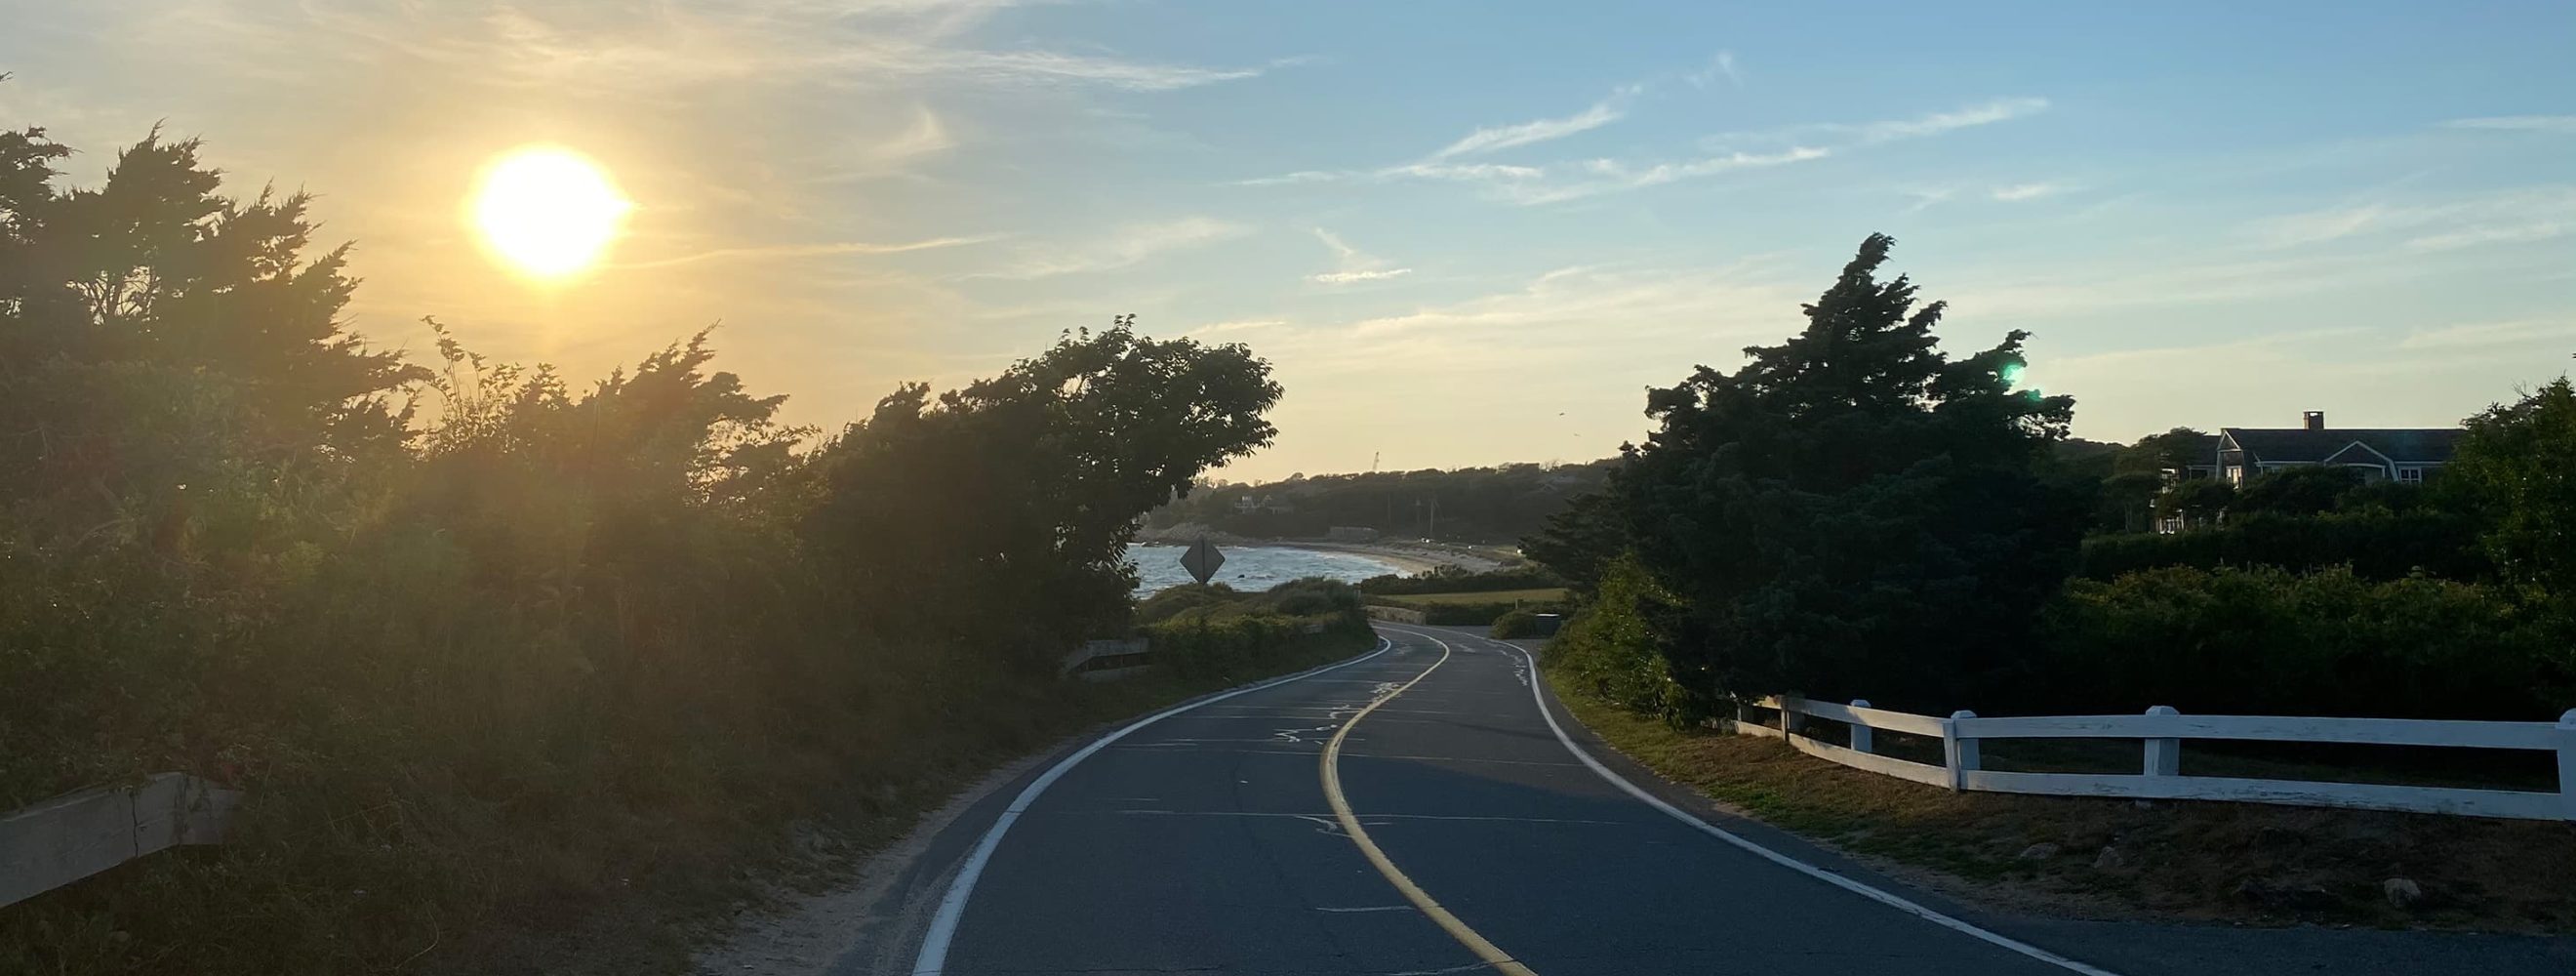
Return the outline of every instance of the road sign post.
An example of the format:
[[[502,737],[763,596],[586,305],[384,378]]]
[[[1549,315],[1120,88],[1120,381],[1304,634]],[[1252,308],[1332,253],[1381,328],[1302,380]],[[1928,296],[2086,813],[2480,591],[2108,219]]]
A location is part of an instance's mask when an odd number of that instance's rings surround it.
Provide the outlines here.
[[[1181,565],[1202,585],[1207,584],[1225,561],[1223,554],[1204,537],[1200,537],[1180,558]]]

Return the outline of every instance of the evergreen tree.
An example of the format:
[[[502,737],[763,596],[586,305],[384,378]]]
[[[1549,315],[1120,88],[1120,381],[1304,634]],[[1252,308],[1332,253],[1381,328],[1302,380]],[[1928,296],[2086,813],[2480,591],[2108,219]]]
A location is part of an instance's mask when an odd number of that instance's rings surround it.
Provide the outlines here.
[[[1933,331],[1944,305],[1920,305],[1908,279],[1876,280],[1894,241],[1874,234],[1806,314],[1807,328],[1781,345],[1746,349],[1751,361],[1731,374],[1704,365],[1676,386],[1649,391],[1648,413],[1660,426],[1613,474],[1604,507],[1638,562],[1684,611],[1649,619],[1688,709],[1710,707],[1718,697],[1791,691],[1933,707],[1951,706],[1996,676],[2024,649],[2034,612],[2065,576],[2086,517],[2085,495],[2042,475],[2049,449],[2067,434],[2073,399],[2014,389],[2026,333],[2015,331],[1990,349],[1954,361],[1940,352]],[[1568,552],[1593,552],[1600,544],[1558,533]],[[1575,576],[1599,563],[1555,566]]]

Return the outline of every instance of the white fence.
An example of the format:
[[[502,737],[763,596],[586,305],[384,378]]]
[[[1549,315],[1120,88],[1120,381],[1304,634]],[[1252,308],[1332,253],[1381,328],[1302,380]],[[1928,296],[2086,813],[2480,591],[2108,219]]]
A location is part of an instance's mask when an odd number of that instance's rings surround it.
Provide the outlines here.
[[[2142,715],[2060,716],[1981,718],[1966,710],[1941,718],[1875,709],[1862,699],[1845,706],[1777,696],[1753,704],[1780,711],[1782,729],[1740,719],[1734,725],[1738,733],[1785,738],[1794,749],[1847,766],[1955,790],[2048,795],[2156,799],[2193,799],[2382,810],[2520,819],[2576,821],[2576,708],[2566,712],[2557,723],[2184,715],[2161,705]],[[2528,750],[2555,753],[2558,787],[2552,792],[2180,775],[2182,742],[2188,739],[2357,744]],[[2022,772],[1983,769],[1980,742],[1992,739],[2054,739],[2140,739],[2141,772],[2134,774]],[[1937,738],[1943,743],[1944,764],[1934,765],[1883,755],[1874,746],[1874,729]],[[1844,723],[1850,728],[1850,747],[1824,742],[1804,733],[1808,716]]]
[[[176,845],[218,843],[240,794],[183,773],[153,774],[140,785],[84,790],[0,815],[0,906],[4,906]]]

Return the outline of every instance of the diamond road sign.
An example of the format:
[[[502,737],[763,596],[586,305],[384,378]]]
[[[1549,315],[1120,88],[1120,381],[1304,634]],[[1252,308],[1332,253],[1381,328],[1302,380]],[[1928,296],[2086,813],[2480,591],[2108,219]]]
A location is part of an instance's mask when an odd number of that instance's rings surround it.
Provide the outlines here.
[[[1202,536],[1180,558],[1181,565],[1201,584],[1207,584],[1225,561],[1223,554]]]

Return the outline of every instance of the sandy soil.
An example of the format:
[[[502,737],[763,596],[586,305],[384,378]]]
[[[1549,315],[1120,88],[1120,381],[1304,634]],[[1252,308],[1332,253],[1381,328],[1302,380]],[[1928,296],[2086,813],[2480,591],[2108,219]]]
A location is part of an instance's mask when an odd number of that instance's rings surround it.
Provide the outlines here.
[[[908,913],[931,905],[898,905],[892,888],[914,862],[924,854],[933,838],[972,806],[1057,752],[1060,744],[995,769],[924,818],[904,838],[866,858],[849,881],[819,893],[780,891],[775,903],[786,907],[774,914],[749,914],[738,920],[737,931],[695,954],[691,971],[699,976],[827,976],[842,958],[858,956],[858,973],[897,973],[907,971],[912,960],[900,957],[908,946],[895,936],[916,927]],[[1086,737],[1099,734],[1095,728],[1081,734]]]

